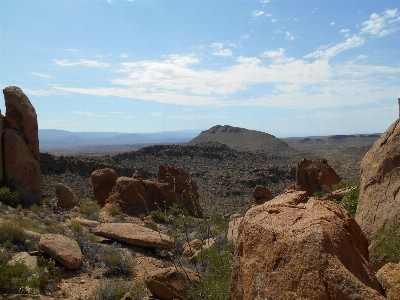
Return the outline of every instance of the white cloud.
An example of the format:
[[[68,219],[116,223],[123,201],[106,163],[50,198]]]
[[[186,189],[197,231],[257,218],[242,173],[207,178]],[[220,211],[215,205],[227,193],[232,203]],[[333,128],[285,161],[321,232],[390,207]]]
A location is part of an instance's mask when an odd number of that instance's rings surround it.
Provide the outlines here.
[[[95,61],[88,60],[82,59],[80,61],[76,62],[71,62],[68,60],[67,59],[63,60],[56,60],[55,58],[55,64],[59,66],[64,67],[72,66],[81,65],[89,67],[109,67],[110,65],[106,63]]]
[[[262,55],[261,53],[261,57],[269,57],[267,58],[275,59],[283,56],[285,51],[283,48],[278,49],[280,50],[274,51],[275,50],[265,51]]]
[[[160,112],[151,112],[150,115],[153,116],[159,117],[164,116],[164,114]]]
[[[355,58],[358,60],[364,60],[368,58],[368,56],[366,55],[360,55]]]
[[[223,49],[224,44],[220,42],[216,42],[211,45],[211,47],[218,49],[212,54],[216,56],[221,56],[225,57],[232,56],[232,51],[228,49]]]
[[[50,75],[45,74],[41,73],[31,72],[31,74],[39,77],[46,78],[51,78]]]
[[[331,26],[335,25],[335,22],[332,21],[330,24]]]
[[[70,49],[66,49],[67,51],[74,52],[78,52],[78,50],[69,48]]]
[[[278,19],[272,19],[272,20],[270,21],[274,23],[278,21]]]
[[[285,39],[288,40],[295,40],[294,36],[288,31],[286,31],[285,34]]]
[[[265,3],[264,4],[269,2],[269,0],[260,0],[261,3]]]
[[[340,30],[340,33],[347,33],[351,30],[347,29],[344,29]]]
[[[400,22],[400,18],[395,18],[399,15],[398,8],[392,10],[388,9],[385,10],[382,15],[375,13],[371,15],[369,20],[362,23],[363,26],[360,32],[362,34],[368,34],[373,37],[380,38],[387,35],[392,33],[398,30],[398,27],[393,26],[395,23]]]
[[[242,39],[246,39],[250,37],[248,34],[245,34],[241,36]]]
[[[318,50],[312,53],[305,55],[304,58],[316,58],[329,59],[333,57],[346,50],[362,46],[365,42],[365,38],[357,35],[353,35],[352,37],[347,38],[344,42],[336,44],[330,47],[325,46],[321,46]]]
[[[107,0],[107,3],[114,3],[110,0]]]
[[[122,54],[118,57],[123,58],[127,58],[128,56],[128,54]]]
[[[259,11],[255,10],[251,12],[251,15],[255,18],[256,18],[265,14],[265,12],[263,11]]]
[[[88,112],[78,111],[74,111],[75,114],[79,114],[84,115],[90,117],[108,117],[111,115],[107,114],[97,114],[93,112]]]

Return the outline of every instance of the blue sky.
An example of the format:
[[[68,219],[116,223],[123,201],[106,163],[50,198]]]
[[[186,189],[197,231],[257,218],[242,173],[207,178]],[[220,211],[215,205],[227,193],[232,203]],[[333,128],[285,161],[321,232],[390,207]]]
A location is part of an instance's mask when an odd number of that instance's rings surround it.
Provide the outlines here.
[[[248,0],[144,0],[40,1],[0,0],[0,88],[15,84],[22,88],[36,108],[40,128],[49,128],[75,131],[152,132],[210,128],[215,125],[229,125],[267,132],[279,137],[382,132],[398,117],[397,99],[400,95],[400,6],[398,1],[346,0],[324,1]],[[0,106],[4,115],[4,101]]]

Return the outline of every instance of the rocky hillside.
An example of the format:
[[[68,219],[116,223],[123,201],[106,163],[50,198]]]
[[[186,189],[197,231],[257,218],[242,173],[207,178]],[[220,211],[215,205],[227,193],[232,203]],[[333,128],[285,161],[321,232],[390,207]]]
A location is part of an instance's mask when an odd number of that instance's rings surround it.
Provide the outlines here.
[[[216,142],[227,145],[229,147],[238,151],[265,152],[270,153],[274,152],[283,153],[295,152],[288,145],[272,135],[259,131],[244,129],[245,128],[234,127],[227,125],[222,126],[220,125],[216,125],[208,130],[204,131],[198,136],[186,144],[189,145],[194,145],[206,142]]]

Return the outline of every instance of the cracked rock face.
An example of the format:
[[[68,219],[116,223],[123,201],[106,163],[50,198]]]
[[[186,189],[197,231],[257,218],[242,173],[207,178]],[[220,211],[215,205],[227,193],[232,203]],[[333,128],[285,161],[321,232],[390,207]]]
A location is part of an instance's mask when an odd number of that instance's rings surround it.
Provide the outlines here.
[[[276,299],[343,299],[386,299],[379,293],[379,284],[368,262],[367,242],[360,228],[350,214],[340,206],[331,201],[314,198],[308,198],[306,191],[284,193],[262,205],[256,206],[248,211],[240,224],[238,240],[236,245],[229,300]]]
[[[399,225],[400,215],[400,153],[399,149],[400,145],[400,120],[398,118],[374,144],[364,157],[361,164],[361,171],[360,192],[359,201],[355,218],[368,240],[371,263],[375,270],[379,269],[382,265],[381,259],[376,252],[378,241],[379,231],[389,229],[391,225]]]

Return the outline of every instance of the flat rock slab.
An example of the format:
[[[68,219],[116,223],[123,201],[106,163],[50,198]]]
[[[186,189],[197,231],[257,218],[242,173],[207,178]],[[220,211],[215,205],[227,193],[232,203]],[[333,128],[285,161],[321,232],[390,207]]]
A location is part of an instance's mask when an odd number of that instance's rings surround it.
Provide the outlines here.
[[[144,227],[135,224],[129,223],[105,223],[96,227],[93,231],[94,234],[100,236],[112,239],[129,244],[134,246],[146,248],[153,248],[163,250],[170,249],[170,250],[174,248],[174,242],[172,238],[166,235]]]
[[[79,268],[82,263],[82,254],[79,246],[76,241],[59,234],[45,234],[41,236],[39,243],[39,248],[51,257],[56,260],[66,268],[71,270]]]
[[[21,252],[16,254],[12,257],[12,258],[7,264],[7,266],[11,266],[16,264],[18,262],[23,263],[29,268],[32,270],[35,270],[37,266],[37,257],[29,255],[29,253],[25,252]]]

